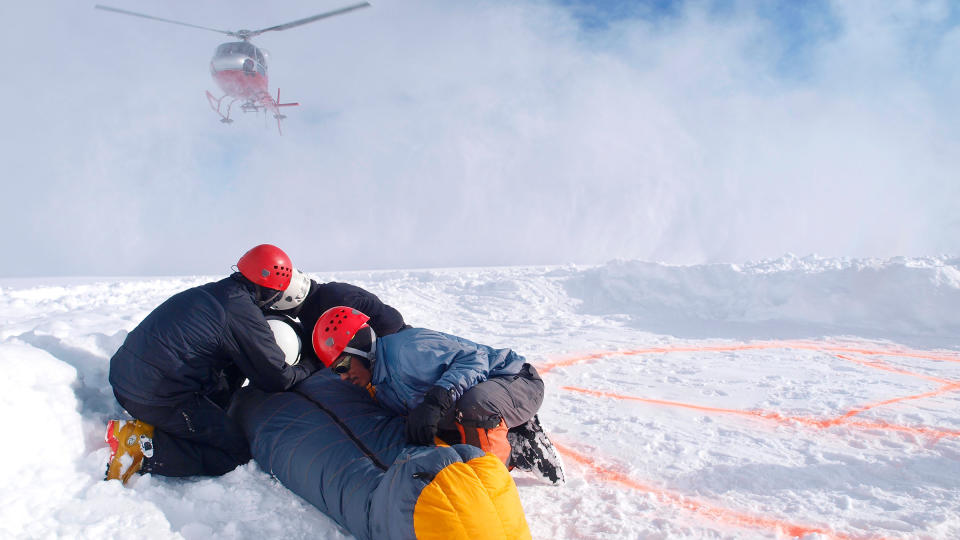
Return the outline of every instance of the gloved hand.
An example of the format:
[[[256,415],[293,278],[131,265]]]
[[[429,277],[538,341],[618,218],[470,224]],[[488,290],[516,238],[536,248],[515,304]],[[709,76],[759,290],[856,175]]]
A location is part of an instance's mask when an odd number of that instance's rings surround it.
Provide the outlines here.
[[[320,364],[319,360],[307,355],[302,355],[295,365],[298,366],[302,366],[306,371],[308,375],[312,374],[320,369]]]
[[[406,435],[408,443],[425,446],[433,446],[438,423],[445,413],[452,407],[454,402],[453,391],[439,386],[433,386],[425,394],[422,402],[409,413],[406,424]]]

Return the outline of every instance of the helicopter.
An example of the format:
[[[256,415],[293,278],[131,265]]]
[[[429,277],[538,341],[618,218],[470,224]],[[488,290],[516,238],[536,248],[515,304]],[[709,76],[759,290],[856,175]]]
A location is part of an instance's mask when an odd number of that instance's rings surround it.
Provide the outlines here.
[[[226,31],[158,17],[103,5],[94,5],[97,9],[225,34],[240,40],[219,44],[210,63],[211,76],[224,94],[218,98],[206,90],[207,101],[225,125],[232,123],[231,108],[237,101],[241,101],[240,108],[243,112],[271,112],[277,121],[278,131],[282,134],[280,123],[286,116],[281,113],[281,108],[299,106],[299,102],[281,103],[279,88],[275,99],[268,90],[267,63],[267,54],[249,40],[266,32],[284,30],[370,6],[370,2],[362,2],[331,11],[257,30]],[[230,98],[226,103],[224,111],[225,98]]]

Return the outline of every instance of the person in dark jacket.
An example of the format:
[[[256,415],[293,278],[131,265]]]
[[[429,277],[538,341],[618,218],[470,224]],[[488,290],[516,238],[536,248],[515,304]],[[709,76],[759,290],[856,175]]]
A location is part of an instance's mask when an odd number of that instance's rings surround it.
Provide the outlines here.
[[[110,362],[109,381],[120,404],[137,420],[129,421],[111,420],[106,435],[112,453],[106,475],[107,479],[121,479],[124,483],[136,472],[167,476],[222,475],[250,459],[248,443],[241,429],[225,412],[232,395],[246,379],[266,392],[277,392],[291,388],[317,370],[312,362],[288,365],[261,310],[277,300],[290,283],[292,268],[289,257],[277,247],[263,243],[247,252],[237,263],[238,271],[227,278],[180,292],[161,304],[130,332]]]
[[[537,471],[554,483],[563,482],[563,473],[556,451],[543,431],[536,416],[544,395],[544,385],[535,368],[516,352],[508,348],[498,349],[459,337],[423,328],[409,328],[392,335],[378,336],[368,324],[369,316],[345,305],[327,310],[319,319],[312,332],[312,343],[319,360],[346,381],[367,390],[382,407],[406,417],[406,436],[408,444],[433,445],[437,437],[449,444],[467,443],[496,455],[505,465]]]
[[[336,306],[347,306],[362,312],[370,317],[368,324],[378,335],[383,336],[393,334],[407,327],[400,312],[391,306],[384,303],[374,294],[360,287],[351,284],[338,282],[318,283],[299,270],[294,268],[290,284],[277,302],[271,305],[268,312],[279,313],[297,319],[300,324],[295,327],[302,343],[309,345],[313,329],[324,312]],[[302,350],[302,354],[311,359],[316,359],[313,349],[307,345]]]

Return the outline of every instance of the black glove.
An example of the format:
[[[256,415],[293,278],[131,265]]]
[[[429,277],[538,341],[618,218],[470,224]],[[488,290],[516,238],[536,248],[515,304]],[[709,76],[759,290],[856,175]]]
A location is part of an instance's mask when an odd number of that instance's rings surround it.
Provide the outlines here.
[[[425,446],[433,446],[438,423],[445,413],[452,407],[454,402],[453,391],[439,386],[433,386],[425,394],[422,402],[409,413],[406,425],[406,431],[407,443]]]
[[[300,367],[305,370],[307,376],[311,375],[320,369],[320,364],[318,360],[304,354],[297,362],[294,366],[296,367]]]

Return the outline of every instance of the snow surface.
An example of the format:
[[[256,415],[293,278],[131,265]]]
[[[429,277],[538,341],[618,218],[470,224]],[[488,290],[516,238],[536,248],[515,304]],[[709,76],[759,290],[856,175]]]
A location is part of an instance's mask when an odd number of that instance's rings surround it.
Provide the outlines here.
[[[526,267],[327,273],[311,273],[314,279],[347,281],[367,288],[398,309],[410,323],[517,350],[542,370],[549,390],[540,417],[565,459],[568,483],[560,488],[514,473],[534,538],[960,538],[960,258],[857,260],[788,257],[742,265],[671,266],[637,261],[617,261],[599,266]],[[108,360],[130,330],[169,295],[219,276],[165,278],[0,280],[0,414],[4,436],[0,458],[0,538],[345,538],[346,532],[285,488],[251,462],[219,478],[136,477],[129,487],[102,481],[108,450],[102,438],[106,420],[122,416],[107,381]]]

